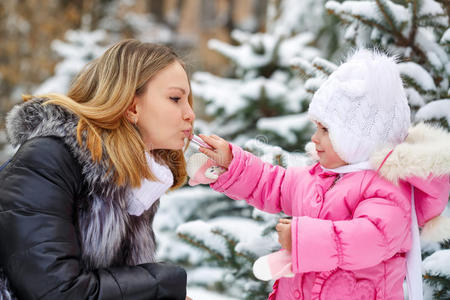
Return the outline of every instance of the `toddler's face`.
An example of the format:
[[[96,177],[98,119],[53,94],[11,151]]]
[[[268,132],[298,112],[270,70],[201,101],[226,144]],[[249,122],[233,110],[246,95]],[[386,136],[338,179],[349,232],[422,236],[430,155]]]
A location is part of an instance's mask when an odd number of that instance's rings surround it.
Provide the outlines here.
[[[342,160],[337,154],[334,150],[328,133],[328,129],[324,127],[321,123],[316,123],[317,129],[313,136],[310,138],[315,145],[317,153],[319,157],[319,163],[325,168],[332,169],[348,164]]]

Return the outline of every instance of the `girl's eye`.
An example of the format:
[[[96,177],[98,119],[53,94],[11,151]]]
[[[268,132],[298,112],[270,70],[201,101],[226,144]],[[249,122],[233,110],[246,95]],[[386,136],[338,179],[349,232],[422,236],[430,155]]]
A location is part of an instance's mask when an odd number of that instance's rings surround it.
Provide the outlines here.
[[[328,132],[328,129],[324,127],[323,126],[323,131],[326,132]]]
[[[177,102],[182,98],[179,97],[168,97],[173,101]]]

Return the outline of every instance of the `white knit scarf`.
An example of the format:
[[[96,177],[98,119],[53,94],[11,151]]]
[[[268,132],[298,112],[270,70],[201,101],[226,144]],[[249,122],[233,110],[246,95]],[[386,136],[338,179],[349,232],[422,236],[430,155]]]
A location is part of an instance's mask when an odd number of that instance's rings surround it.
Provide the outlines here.
[[[128,205],[128,214],[138,216],[151,207],[155,201],[159,199],[173,184],[174,179],[171,170],[165,165],[159,164],[150,154],[146,152],[147,163],[151,171],[160,181],[152,181],[145,179],[143,179],[139,188],[134,188],[131,190],[131,194]]]

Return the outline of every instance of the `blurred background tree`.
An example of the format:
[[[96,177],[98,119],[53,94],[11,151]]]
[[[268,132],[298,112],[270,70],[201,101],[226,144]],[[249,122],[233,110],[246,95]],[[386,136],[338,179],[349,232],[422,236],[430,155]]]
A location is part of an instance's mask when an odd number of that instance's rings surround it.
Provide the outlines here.
[[[82,45],[72,40],[77,34],[80,39],[84,32],[101,32],[102,38],[96,41],[98,47],[105,47],[121,39],[128,38],[136,38],[143,41],[163,43],[175,48],[186,61],[191,71],[202,69],[219,74],[225,74],[229,69],[225,58],[207,49],[206,45],[208,40],[213,37],[230,42],[230,31],[237,28],[253,31],[263,30],[265,25],[265,12],[267,0],[245,0],[241,1],[229,0],[144,0],[77,0],[73,1],[59,0],[2,0],[0,4],[0,36],[2,40],[0,44],[0,164],[12,153],[12,149],[6,146],[6,137],[4,131],[5,114],[14,104],[20,102],[22,94],[33,94],[46,89],[39,89],[42,83],[53,76],[65,77],[70,80],[77,70],[94,57],[87,55],[84,60],[76,61],[72,54],[76,56],[76,51],[71,51],[67,48],[70,43],[77,49],[89,52],[90,44]],[[64,69],[68,67],[67,59],[72,61],[72,74],[63,75],[62,71],[55,68],[57,64],[66,61]],[[65,50],[60,51],[61,43],[66,43]],[[84,43],[90,40],[85,34]],[[47,81],[47,88],[52,88]]]

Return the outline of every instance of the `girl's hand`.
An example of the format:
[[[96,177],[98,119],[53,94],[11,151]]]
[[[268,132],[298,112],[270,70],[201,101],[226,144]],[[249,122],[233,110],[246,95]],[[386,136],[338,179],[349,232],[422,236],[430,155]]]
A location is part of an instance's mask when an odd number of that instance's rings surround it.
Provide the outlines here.
[[[190,297],[186,296],[186,300],[192,300]]]
[[[198,150],[206,155],[215,161],[218,165],[223,167],[227,169],[231,162],[233,157],[231,150],[227,141],[215,135],[208,136],[200,134],[199,136],[208,144],[214,148],[213,150],[202,147]]]
[[[290,252],[292,247],[291,230],[291,220],[289,219],[280,219],[278,224],[276,225],[276,229],[278,233],[278,240],[282,247],[282,248],[287,250]]]

